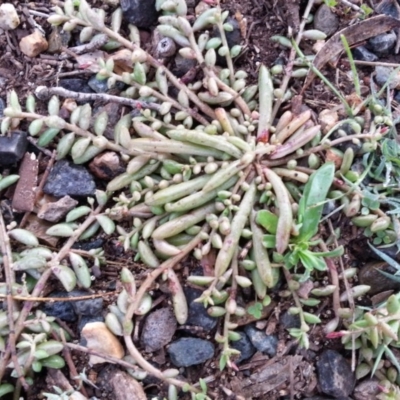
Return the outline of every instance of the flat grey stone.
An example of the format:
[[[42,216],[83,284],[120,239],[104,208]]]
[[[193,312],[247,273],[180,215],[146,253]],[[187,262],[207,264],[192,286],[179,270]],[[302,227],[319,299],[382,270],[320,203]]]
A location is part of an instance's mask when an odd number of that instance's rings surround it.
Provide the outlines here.
[[[181,338],[170,344],[168,351],[169,355],[173,364],[178,367],[186,367],[203,363],[214,356],[214,347],[212,343],[206,340],[195,338]]]
[[[84,197],[93,195],[96,189],[96,186],[92,176],[83,166],[73,164],[73,163],[66,160],[60,160],[55,164],[50,173],[43,189],[45,193],[58,197],[62,197],[68,195],[72,197]]]
[[[333,350],[325,350],[321,355],[319,360],[317,363],[317,368],[319,385],[323,393],[336,398],[345,397],[349,396],[353,391],[355,383],[355,375],[351,370],[351,366],[341,354]]]

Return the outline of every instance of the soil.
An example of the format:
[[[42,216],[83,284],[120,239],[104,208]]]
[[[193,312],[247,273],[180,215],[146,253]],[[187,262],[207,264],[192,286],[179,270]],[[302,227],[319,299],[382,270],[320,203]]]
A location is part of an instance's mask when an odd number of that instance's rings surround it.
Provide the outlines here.
[[[272,301],[275,306],[263,320],[257,322],[257,326],[277,335],[279,340],[278,353],[274,358],[258,354],[249,361],[239,366],[238,371],[228,370],[219,373],[217,356],[200,367],[186,368],[185,377],[194,383],[200,378],[207,378],[210,393],[215,394],[217,399],[236,399],[235,393],[246,393],[245,398],[262,399],[301,399],[318,393],[315,361],[322,350],[328,347],[344,353],[340,342],[326,339],[321,327],[333,317],[332,305],[327,301],[308,311],[321,316],[323,323],[314,327],[310,334],[310,347],[309,351],[299,350],[294,340],[279,323],[280,316],[292,305],[291,300],[283,301],[279,293],[272,293]],[[37,16],[41,13],[50,14],[50,0],[25,3],[13,0],[22,20],[20,27],[0,36],[0,97],[5,100],[7,92],[12,89],[16,91],[21,103],[34,88],[41,85],[55,86],[58,79],[72,73],[77,77],[74,60],[61,61],[54,55],[43,54],[35,58],[28,58],[19,51],[19,40],[34,28],[34,24],[39,24],[49,36],[51,29],[45,18]],[[256,81],[259,62],[271,67],[280,59],[287,61],[288,51],[269,39],[274,35],[286,35],[289,26],[296,30],[306,2],[298,0],[226,0],[221,3],[240,22],[245,50],[242,56],[236,61],[238,66],[249,74],[251,80]],[[119,288],[116,284],[121,266],[127,266],[137,273],[137,283],[144,279],[146,269],[132,261],[132,254],[123,252],[114,238],[104,237],[107,265],[102,271],[102,280],[97,280],[93,288],[95,293],[117,293]],[[319,81],[315,81],[304,95],[304,102],[312,107],[316,113],[334,105],[333,97],[326,91]],[[326,70],[327,77],[338,83],[341,90],[350,95],[350,81],[346,75],[347,64],[344,60],[337,65],[342,72],[338,75],[330,66]],[[53,391],[46,378],[46,372],[35,375],[35,385],[27,396],[28,400],[43,399],[42,393]],[[85,369],[89,376],[96,377],[105,366],[89,367],[87,355],[73,351],[72,358],[78,371]],[[257,394],[258,386],[251,383],[250,378],[261,372],[268,375],[270,386],[262,395]],[[148,394],[165,396],[167,388],[158,381],[149,379],[145,385]],[[338,220],[336,226],[342,228],[341,244],[346,245],[356,237],[355,232]],[[103,390],[97,390],[86,384],[87,393],[99,398],[114,400]],[[155,306],[166,301],[162,287],[154,287]],[[341,27],[347,26],[352,20],[352,13],[344,13],[343,7],[338,7],[338,13],[342,15]],[[349,246],[345,259],[347,267],[359,256],[352,253],[353,249]],[[186,271],[198,265],[194,260],[187,260],[181,271]],[[291,88],[295,94],[300,94],[302,81],[294,81]],[[105,296],[104,308],[116,300],[116,294]],[[362,67],[363,78],[367,83],[371,69]],[[42,173],[50,157],[44,154],[41,159]],[[103,6],[103,1],[92,0],[88,3]],[[58,283],[52,282],[54,286],[46,288],[47,293],[56,288]],[[400,59],[396,56],[386,61],[396,62]],[[73,324],[69,326],[73,333],[77,326]],[[36,10],[36,15],[29,14],[29,10]],[[275,379],[281,374],[285,379]],[[64,372],[69,378],[67,367]],[[45,107],[38,101],[38,107]],[[80,71],[80,75],[85,75],[85,71]]]

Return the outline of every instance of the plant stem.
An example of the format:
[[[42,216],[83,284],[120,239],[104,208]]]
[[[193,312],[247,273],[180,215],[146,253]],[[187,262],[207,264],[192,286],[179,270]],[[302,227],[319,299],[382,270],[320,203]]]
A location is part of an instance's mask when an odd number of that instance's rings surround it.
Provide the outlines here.
[[[52,273],[51,267],[58,264],[69,254],[70,250],[79,237],[92,223],[96,221],[96,216],[102,212],[103,206],[98,206],[78,228],[54,257],[54,258],[47,263],[48,268],[43,272],[40,278],[37,282],[32,292],[32,298],[40,297],[40,295]],[[34,301],[26,301],[15,324],[15,338],[19,337],[23,330],[25,321],[33,307]],[[12,350],[9,345],[7,348],[0,361],[0,381],[2,380],[9,361]]]
[[[25,390],[28,390],[29,386],[24,377],[24,372],[18,361],[16,351],[16,345],[17,335],[15,330],[14,317],[14,309],[15,303],[12,297],[12,286],[15,282],[15,275],[11,268],[12,260],[12,256],[9,237],[7,233],[2,213],[0,209],[0,244],[1,252],[3,255],[3,263],[7,289],[7,300],[8,322],[9,332],[6,352],[10,353],[14,366],[14,368],[17,373],[21,383]],[[0,375],[0,382],[2,378],[2,375]]]
[[[192,240],[188,244],[179,254],[174,257],[167,260],[149,274],[136,293],[134,301],[129,306],[125,316],[123,325],[130,324],[142,298],[155,280],[159,276],[165,271],[172,268],[192,251],[202,240],[202,234],[207,231],[207,227],[203,227],[200,233]],[[124,334],[124,338],[126,346],[130,354],[135,360],[139,366],[149,373],[158,378],[181,388],[188,383],[179,380],[165,377],[161,371],[145,360],[134,344],[130,334]],[[189,389],[195,393],[199,392],[197,389],[191,386]]]
[[[285,69],[285,75],[280,86],[280,90],[284,93],[286,92],[291,76],[292,71],[293,67],[293,62],[296,56],[296,49],[292,47],[290,54],[288,63]],[[303,31],[305,27],[308,17],[314,4],[314,0],[309,0],[303,15],[301,25],[300,23],[299,31],[297,34],[295,42],[299,44],[302,38]],[[273,121],[277,114],[283,101],[283,98],[277,98],[272,112],[271,118],[271,122]]]

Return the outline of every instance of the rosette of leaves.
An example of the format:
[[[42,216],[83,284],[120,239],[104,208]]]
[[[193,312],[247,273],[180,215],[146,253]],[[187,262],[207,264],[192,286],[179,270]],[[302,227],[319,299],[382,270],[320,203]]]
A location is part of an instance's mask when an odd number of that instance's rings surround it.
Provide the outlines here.
[[[289,268],[298,267],[306,278],[315,270],[322,270],[326,267],[322,257],[340,254],[340,249],[333,253],[313,252],[322,206],[333,179],[335,168],[331,163],[314,172],[320,166],[298,167],[296,160],[323,152],[336,141],[321,143],[320,127],[312,124],[310,110],[296,116],[284,113],[276,123],[272,119],[274,84],[268,69],[261,64],[258,84],[248,84],[246,72],[235,70],[233,60],[241,51],[240,47],[229,47],[225,32],[234,29],[227,21],[228,13],[217,7],[204,11],[192,24],[187,21],[185,2],[157,1],[157,7],[165,13],[160,18],[159,32],[175,41],[182,56],[197,61],[199,73],[190,83],[178,79],[163,64],[141,48],[137,27],[129,25],[130,41],[119,34],[123,14],[119,8],[112,13],[110,28],[106,25],[104,11],[91,8],[85,0],[81,0],[78,9],[73,1],[66,0],[63,8],[55,7],[56,14],[48,19],[53,25],[63,24],[63,30],[80,30],[80,41],[93,41],[98,33],[108,36],[106,51],[124,48],[130,53],[131,72],[117,73],[112,56],[98,60],[98,79],[107,79],[109,88],[121,81],[127,86],[122,94],[125,104],[140,107],[124,115],[115,126],[112,140],[105,136],[108,118],[105,112],[94,118],[90,104],[76,106],[69,118],[63,119],[59,115],[61,101],[54,95],[48,103],[49,116],[36,113],[34,97],[28,97],[25,113],[15,93],[11,93],[2,126],[3,133],[23,119],[30,120],[29,131],[43,147],[57,142],[58,158],[71,156],[75,163],[85,163],[104,150],[117,151],[126,163],[126,171],[109,182],[105,192],[98,191],[96,198],[100,206],[108,205],[107,211],[96,218],[80,238],[89,238],[101,226],[107,234],[117,231],[124,248],[136,251],[136,258],[155,270],[166,259],[177,256],[197,237],[198,243],[192,254],[198,259],[209,257],[215,261],[213,276],[188,277],[190,283],[207,287],[199,301],[211,306],[209,313],[214,316],[225,316],[224,330],[216,339],[224,345],[221,361],[221,368],[230,363],[230,357],[238,352],[229,347],[229,341],[239,339],[230,316],[243,316],[247,311],[236,303],[237,290],[254,285],[255,296],[265,304],[270,300],[266,292],[277,284],[282,266]],[[78,213],[47,233],[71,237],[80,229],[79,218],[85,218],[86,208],[83,214]],[[84,260],[72,255],[71,280],[82,268]],[[184,323],[187,317],[179,306],[183,302],[174,301],[175,311],[179,323]],[[216,66],[217,54],[225,59],[227,68]],[[381,138],[372,134],[361,138],[374,143]],[[113,220],[130,220],[132,225],[114,225]],[[168,271],[166,278],[173,283],[177,283],[177,276]],[[211,38],[210,31],[214,26],[220,35]],[[338,138],[339,143],[353,138]],[[319,322],[310,318],[309,323]]]

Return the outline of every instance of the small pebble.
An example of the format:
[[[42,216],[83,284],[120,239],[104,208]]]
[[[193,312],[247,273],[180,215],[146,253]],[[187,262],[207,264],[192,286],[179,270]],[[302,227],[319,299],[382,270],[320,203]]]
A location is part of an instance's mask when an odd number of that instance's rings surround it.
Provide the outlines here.
[[[237,332],[241,336],[240,340],[231,342],[231,346],[232,348],[240,351],[241,353],[235,361],[236,365],[252,357],[256,351],[256,349],[251,342],[248,337],[244,332]]]
[[[91,322],[84,326],[81,332],[81,336],[87,348],[91,349],[100,353],[120,359],[122,359],[124,355],[123,347],[117,338],[107,327],[104,322]],[[90,355],[89,361],[91,365],[101,363],[110,362],[101,357],[93,355]]]
[[[120,6],[123,12],[123,16],[129,23],[134,25],[140,28],[149,29],[151,25],[155,24],[157,20],[158,16],[155,6],[155,0],[120,0]]]
[[[261,352],[271,357],[275,356],[277,350],[278,340],[275,335],[268,335],[263,331],[257,329],[251,325],[247,325],[244,329],[251,342],[256,349]]]
[[[55,202],[51,202],[49,201],[43,204],[40,209],[37,213],[37,216],[42,219],[46,220],[50,222],[57,222],[64,218],[68,212],[74,208],[78,204],[77,200],[73,199],[69,196],[65,196]]]
[[[285,329],[300,328],[301,324],[299,315],[293,315],[286,311],[286,312],[281,315],[280,320],[280,325]]]
[[[109,181],[118,175],[125,171],[121,164],[120,159],[115,152],[108,151],[100,154],[91,161],[89,165],[89,170],[98,178]]]
[[[394,48],[397,39],[396,34],[392,31],[393,32],[381,34],[369,39],[367,44],[367,48],[374,53],[379,56],[388,55]]]
[[[88,84],[88,81],[84,79],[74,78],[70,78],[66,79],[61,79],[59,82],[59,86],[63,87],[65,89],[76,92],[87,93],[93,93],[93,91]]]
[[[109,365],[103,368],[102,369],[97,378],[96,384],[101,390],[101,397],[104,398],[106,397],[113,400],[148,400],[141,383],[126,372]],[[91,400],[96,400],[95,398],[91,398]],[[152,395],[151,399],[155,399]]]
[[[366,47],[362,46],[357,46],[359,47],[354,48],[352,52],[355,60],[373,62],[378,60],[378,56],[368,50]]]
[[[10,136],[0,136],[0,165],[8,165],[13,164],[20,160],[23,156],[26,150],[28,142],[27,141],[27,136],[26,132],[14,131],[16,132],[11,132]]]
[[[35,32],[29,35],[24,37],[20,40],[19,45],[21,52],[27,56],[33,58],[43,52],[47,50],[48,46],[48,43],[44,36],[37,30]]]
[[[321,355],[319,360],[317,363],[317,368],[319,385],[323,393],[335,397],[347,397],[353,391],[355,383],[355,378],[354,374],[351,370],[351,366],[341,354],[333,350],[325,350]]]
[[[50,173],[43,189],[45,193],[58,197],[62,197],[68,195],[72,197],[85,197],[93,195],[96,189],[96,186],[92,176],[83,166],[73,164],[73,163],[66,160],[60,160],[55,164]]]
[[[189,309],[188,319],[186,323],[188,325],[197,326],[202,328],[208,332],[212,330],[217,325],[218,319],[210,316],[207,312],[207,309],[200,303],[195,302],[195,299],[199,298],[203,292],[201,290],[188,287],[184,289],[184,290]]]
[[[379,381],[376,379],[367,379],[358,384],[355,388],[353,394],[354,400],[359,400],[376,399],[379,394],[382,393],[380,389]]]
[[[103,297],[95,297],[97,298],[84,299],[86,300],[71,301],[76,314],[83,316],[90,316],[97,315],[101,314],[103,307]],[[76,297],[87,296],[91,294],[90,292],[83,290],[76,289],[68,293],[68,297]]]
[[[173,56],[176,52],[176,47],[175,43],[172,38],[167,37],[163,37],[158,43],[156,47],[156,52],[157,58],[165,58]]]
[[[328,36],[332,35],[337,31],[339,24],[339,20],[335,13],[330,9],[332,8],[326,5],[327,4],[322,4],[318,9],[315,14],[313,24],[314,22],[314,29],[324,32]]]
[[[0,29],[7,30],[12,30],[16,28],[17,28],[20,23],[20,19],[16,10],[14,6],[10,3],[3,3],[0,7]]]
[[[112,89],[122,90],[123,86],[125,85],[121,82],[116,82],[115,86],[113,88],[109,88],[108,85],[108,79],[103,79],[101,80],[96,78],[96,75],[94,75],[89,79],[88,84],[89,86],[94,92],[99,93],[106,93],[108,92]]]
[[[187,59],[183,57],[178,53],[175,58],[175,65],[173,68],[173,72],[177,77],[181,77],[183,76],[193,68],[197,65],[197,64],[196,60],[188,59]]]
[[[214,347],[212,343],[206,340],[195,338],[181,338],[170,344],[168,351],[169,355],[173,364],[178,367],[186,367],[203,363],[214,356]]]
[[[74,322],[77,318],[72,302],[66,301],[57,301],[53,302],[48,302],[44,303],[43,307],[43,311],[46,315],[59,318],[66,322]],[[67,298],[69,293],[64,292],[56,291],[47,296],[50,298]]]
[[[171,308],[166,307],[155,311],[148,315],[144,324],[141,336],[141,343],[146,352],[152,352],[160,349],[170,342],[177,328],[177,322],[174,314]]]

